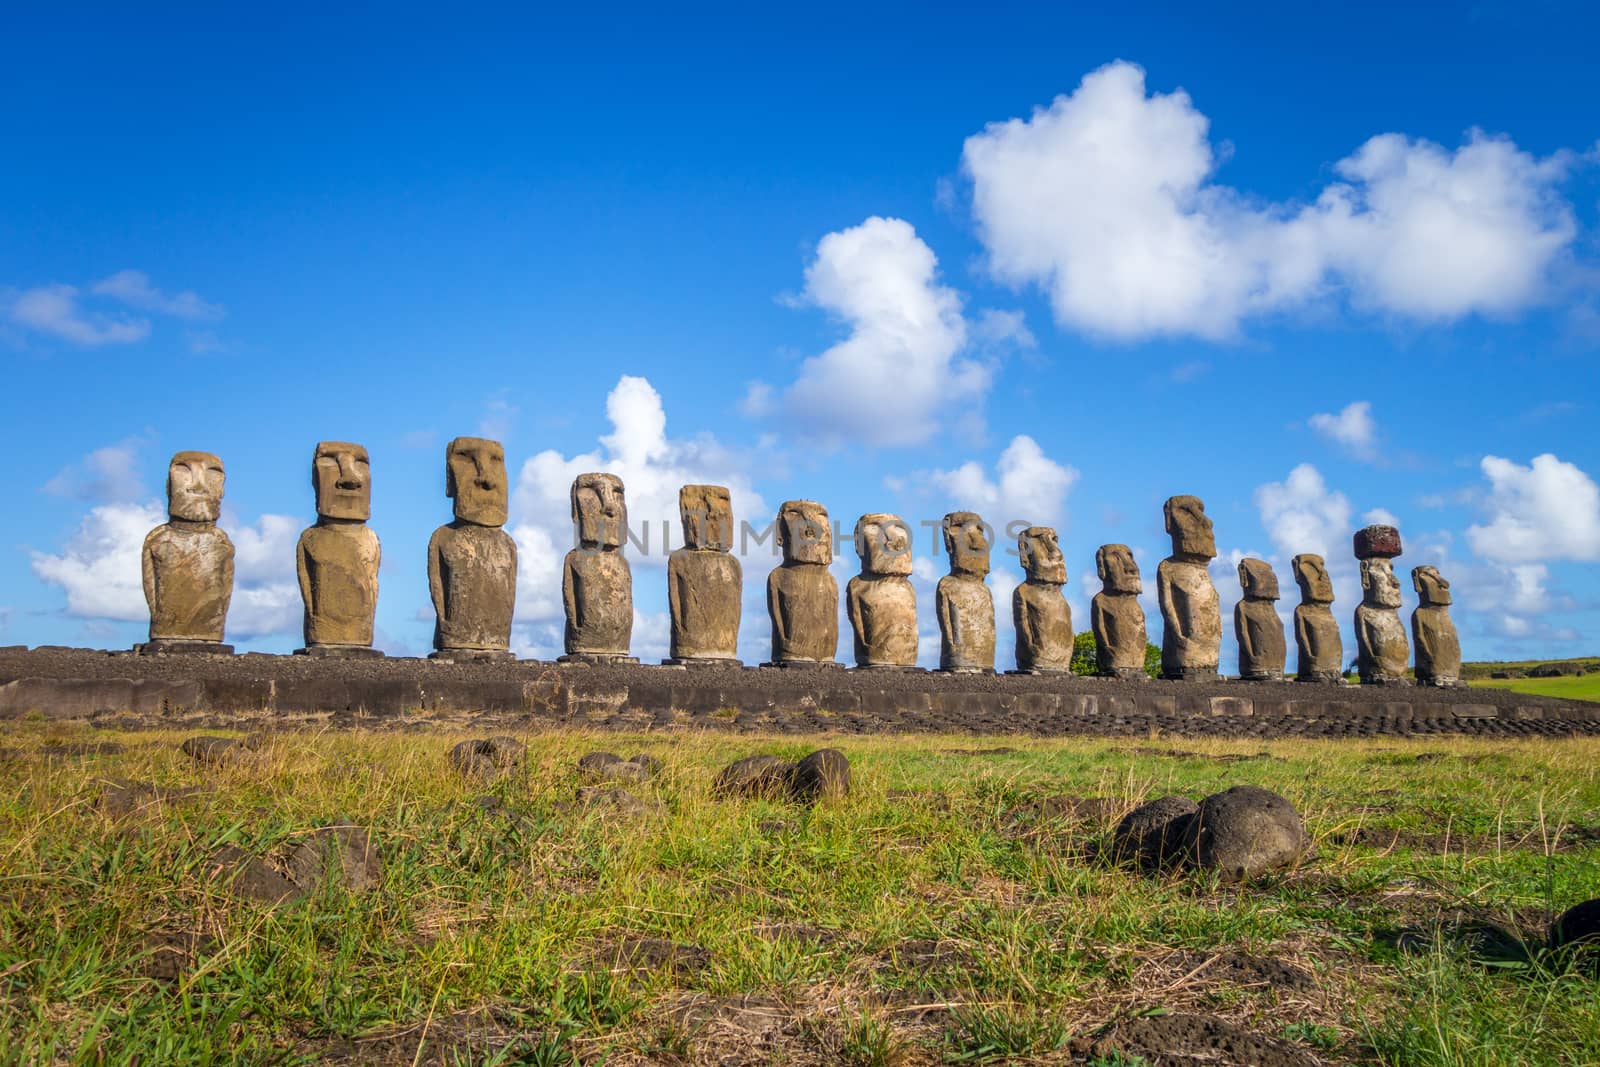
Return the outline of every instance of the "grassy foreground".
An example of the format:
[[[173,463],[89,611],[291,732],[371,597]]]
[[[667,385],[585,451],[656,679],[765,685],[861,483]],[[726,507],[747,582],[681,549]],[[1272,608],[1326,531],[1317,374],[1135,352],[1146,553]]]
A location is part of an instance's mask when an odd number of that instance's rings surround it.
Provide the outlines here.
[[[1600,673],[1588,673],[1581,676],[1565,676],[1549,678],[1521,678],[1474,680],[1469,683],[1473,687],[1504,689],[1526,694],[1584,701],[1600,702]]]
[[[338,732],[270,735],[257,751],[229,766],[202,769],[176,749],[182,734],[108,734],[12,722],[0,734],[0,1063],[850,1063],[1031,1062],[1133,1067],[1178,1063],[1592,1064],[1600,1061],[1600,984],[1551,969],[1517,939],[1538,937],[1554,911],[1600,893],[1600,741],[1383,740],[1371,743],[1044,740],[958,737],[742,738],[719,735],[530,734],[525,772],[486,786],[455,777],[443,754],[466,734]],[[1242,888],[1191,873],[1150,876],[1115,868],[1094,854],[1123,810],[1169,791],[1198,797],[1236,783],[1257,783],[1287,795],[1304,815],[1316,848],[1300,869]],[[382,852],[383,882],[363,893],[329,885],[304,901],[273,906],[240,899],[213,860],[226,847],[273,856],[317,826],[346,822],[370,829]],[[755,751],[795,757],[823,743],[842,749],[853,763],[853,796],[808,810],[775,802],[711,800],[707,786],[719,766]],[[659,809],[634,819],[574,804],[574,761],[594,749],[661,757],[663,774],[633,791]],[[1213,1049],[1183,1060],[1181,1041],[1205,1037],[1194,1017],[1271,1041],[1274,1055]],[[167,786],[134,805],[113,803],[111,779]],[[1037,802],[1058,794],[1108,799],[1042,812]],[[1138,1034],[1180,1034],[1163,1054],[1138,1044]]]

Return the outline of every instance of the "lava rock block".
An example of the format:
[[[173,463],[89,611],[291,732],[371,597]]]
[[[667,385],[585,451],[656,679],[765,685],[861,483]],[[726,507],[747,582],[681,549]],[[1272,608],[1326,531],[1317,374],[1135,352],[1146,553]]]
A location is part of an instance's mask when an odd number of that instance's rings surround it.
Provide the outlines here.
[[[506,736],[496,736],[490,738],[467,740],[451,748],[448,758],[451,767],[466,778],[491,779],[515,772],[522,768],[526,752],[525,746],[514,738]]]
[[[1258,786],[1240,785],[1204,798],[1185,830],[1184,845],[1185,858],[1197,868],[1217,871],[1226,878],[1241,881],[1271,870],[1289,866],[1303,855],[1311,843],[1298,813],[1286,798]]]
[[[1171,865],[1182,858],[1187,831],[1199,805],[1190,799],[1180,796],[1163,796],[1139,806],[1122,818],[1113,832],[1112,859],[1119,864],[1136,865],[1148,871]]]
[[[776,798],[785,794],[796,765],[771,755],[754,755],[735,761],[719,773],[711,788],[713,796],[725,797],[731,796]]]
[[[850,790],[850,768],[847,758],[836,749],[826,748],[811,753],[795,764],[788,783],[789,796],[798,802],[809,803],[824,799],[835,799],[847,796]]]
[[[1549,934],[1549,943],[1552,950],[1564,957],[1575,967],[1600,979],[1600,897],[1577,904],[1566,910],[1552,924]]]
[[[1402,545],[1399,531],[1394,526],[1382,525],[1371,525],[1355,532],[1353,539],[1354,554],[1358,560],[1377,558],[1394,558],[1402,555]]]

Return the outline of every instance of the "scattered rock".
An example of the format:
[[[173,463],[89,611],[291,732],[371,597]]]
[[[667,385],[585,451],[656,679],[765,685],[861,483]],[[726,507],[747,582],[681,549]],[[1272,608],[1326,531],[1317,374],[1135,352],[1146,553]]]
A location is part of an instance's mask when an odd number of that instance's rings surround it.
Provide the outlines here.
[[[219,767],[233,762],[246,752],[246,748],[236,739],[227,737],[201,735],[186,739],[180,746],[182,752],[201,765],[208,767]]]
[[[1277,794],[1257,786],[1241,785],[1204,798],[1186,827],[1183,840],[1186,859],[1201,869],[1217,871],[1229,879],[1246,879],[1293,863],[1305,853],[1310,842],[1300,817],[1289,801]]]
[[[664,764],[660,759],[645,753],[639,753],[632,757],[628,762],[644,767],[646,778],[655,778],[664,768]]]
[[[1600,979],[1600,898],[1594,898],[1570,907],[1552,923],[1549,934],[1550,948],[1567,959],[1575,966]]]
[[[1182,856],[1185,838],[1198,807],[1191,799],[1180,796],[1164,796],[1141,805],[1123,817],[1113,832],[1111,856],[1114,862],[1139,866],[1149,871],[1175,863]]]
[[[307,893],[262,858],[254,856],[235,846],[227,845],[219,849],[212,858],[212,873],[227,882],[227,889],[235,895],[267,905],[277,905],[302,899]]]
[[[218,946],[215,938],[190,930],[158,930],[147,933],[145,940],[145,950],[139,959],[138,970],[144,976],[165,984],[176,982],[191,970],[201,957],[213,953]]]
[[[1180,952],[1171,961],[1171,965],[1184,975],[1200,981],[1224,982],[1245,987],[1266,986],[1281,992],[1306,993],[1316,988],[1313,974],[1303,968],[1280,958],[1227,952],[1213,953]]]
[[[789,795],[796,801],[808,803],[823,799],[837,799],[848,795],[850,788],[850,768],[847,758],[836,749],[826,748],[812,752],[797,763],[789,777]]]
[[[481,780],[488,780],[515,773],[523,767],[526,750],[524,744],[512,737],[501,736],[464,741],[451,748],[448,757],[450,766],[464,777]]]
[[[751,798],[763,797],[774,798],[784,794],[795,765],[772,755],[754,755],[735,761],[718,774],[711,788],[712,795],[720,797],[737,796]]]
[[[577,765],[580,776],[591,782],[616,782],[637,783],[646,781],[653,777],[663,766],[660,760],[647,754],[639,754],[626,761],[610,752],[592,752],[579,759]]]
[[[589,812],[613,815],[624,818],[636,818],[645,816],[656,809],[627,790],[617,787],[590,786],[578,788],[576,798],[579,806]]]
[[[850,769],[846,756],[834,749],[818,749],[795,764],[770,755],[755,755],[735,761],[718,774],[711,787],[712,796],[721,797],[736,796],[774,799],[784,797],[797,802],[806,803],[847,796],[850,788]]]
[[[336,883],[351,892],[362,892],[379,887],[383,880],[383,866],[378,850],[366,831],[354,826],[322,827],[300,841],[287,856],[288,878],[308,893],[317,891],[326,884]]]
[[[122,817],[150,808],[159,808],[193,796],[203,791],[198,787],[169,787],[126,779],[108,779],[98,801],[102,810],[114,817]]]
[[[1073,1049],[1102,1062],[1117,1062],[1116,1053],[1134,1053],[1154,1067],[1176,1067],[1193,1064],[1235,1065],[1239,1067],[1318,1067],[1316,1058],[1284,1041],[1252,1032],[1215,1016],[1179,1013],[1147,1015],[1120,1021],[1109,1036],[1093,1042],[1093,1048]]]

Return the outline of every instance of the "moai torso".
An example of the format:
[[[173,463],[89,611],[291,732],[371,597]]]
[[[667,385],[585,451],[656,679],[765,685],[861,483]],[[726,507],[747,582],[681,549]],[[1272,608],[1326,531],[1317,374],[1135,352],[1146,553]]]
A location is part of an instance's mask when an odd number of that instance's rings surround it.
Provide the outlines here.
[[[1028,580],[1018,585],[1013,594],[1013,619],[1016,636],[1016,662],[1018,671],[1039,671],[1062,672],[1070,670],[1073,648],[1072,614],[1059,584]]]
[[[1247,558],[1241,561],[1238,568],[1243,596],[1234,611],[1234,627],[1239,650],[1238,669],[1241,679],[1249,681],[1282,681],[1286,659],[1286,640],[1283,625],[1275,607],[1279,594],[1278,581],[1269,564],[1259,559]]]
[[[1303,681],[1337,682],[1342,676],[1343,668],[1342,637],[1330,604],[1303,602],[1295,607],[1294,618],[1298,659],[1297,677]]]
[[[668,566],[668,583],[671,614],[671,657],[678,658],[735,659],[742,608],[742,565],[730,552],[679,548],[670,555]]]
[[[995,651],[995,621],[992,594],[982,579],[956,575],[945,575],[938,583],[936,589],[936,607],[941,629],[941,668],[945,670],[988,671],[993,670]]]
[[[576,548],[567,553],[564,564],[563,595],[566,612],[565,648],[568,654],[612,655],[627,656],[630,647],[632,622],[631,568],[619,550]]]
[[[305,606],[304,635],[307,646],[371,646],[377,601],[380,548],[377,535],[362,523],[334,522],[312,526],[303,531],[297,547],[297,568]]]
[[[152,530],[143,543],[142,564],[145,592],[150,614],[149,639],[222,642],[234,578],[234,548],[228,536],[213,524],[189,523],[175,520]]]
[[[1172,536],[1173,553],[1158,566],[1158,594],[1163,616],[1162,675],[1171,679],[1215,677],[1220,658],[1221,628],[1220,600],[1208,570],[1208,563],[1216,554],[1212,525],[1197,497],[1176,495],[1165,502],[1166,530]]]
[[[1421,601],[1412,616],[1412,632],[1415,645],[1415,675],[1418,684],[1450,687],[1461,685],[1461,652],[1459,638],[1449,611],[1451,601],[1450,584],[1441,577],[1435,568],[1428,566],[1413,569],[1413,583]]]
[[[835,659],[838,643],[838,592],[836,580],[827,566],[800,563],[779,565],[770,572],[768,582],[768,601],[773,630],[773,662],[817,661],[830,663]]]
[[[916,622],[916,593],[908,577],[894,575],[869,577],[858,574],[847,583],[847,613],[853,626],[855,659],[858,666],[915,666],[919,644]]]
[[[1091,600],[1091,625],[1096,641],[1097,668],[1099,675],[1133,680],[1145,678],[1145,660],[1148,641],[1145,613],[1137,598],[1142,589],[1142,579],[1131,551],[1125,544],[1102,545],[1096,555],[1096,569],[1103,588]]]
[[[494,651],[508,650],[514,609],[518,550],[512,537],[501,528],[458,522],[437,528],[429,542],[428,553],[430,589],[437,615],[435,648]]]

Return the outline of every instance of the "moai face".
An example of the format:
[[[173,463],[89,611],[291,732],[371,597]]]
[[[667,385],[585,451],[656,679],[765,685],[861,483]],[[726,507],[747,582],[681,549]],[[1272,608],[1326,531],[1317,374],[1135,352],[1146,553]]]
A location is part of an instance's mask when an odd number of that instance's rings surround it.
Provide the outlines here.
[[[900,517],[890,514],[871,514],[860,517],[855,529],[855,544],[864,574],[885,576],[890,575],[908,576],[912,573],[911,534],[909,528]]]
[[[503,447],[499,442],[477,437],[458,437],[451,441],[447,449],[446,480],[447,495],[453,499],[455,517],[462,521],[483,526],[496,527],[504,525],[507,519],[508,485]]]
[[[1253,558],[1247,558],[1240,561],[1238,568],[1239,578],[1243,594],[1247,599],[1276,601],[1279,597],[1279,585],[1275,573],[1266,561]]]
[[[1121,595],[1135,595],[1142,592],[1142,579],[1130,548],[1122,544],[1109,544],[1099,547],[1096,556],[1096,566],[1097,574],[1106,592]]]
[[[832,535],[828,513],[822,505],[812,501],[797,500],[785,502],[780,508],[777,534],[784,561],[788,563],[829,564],[832,560]]]
[[[370,518],[370,464],[366,447],[353,443],[324,441],[318,443],[314,454],[313,477],[317,512],[320,518],[364,522]]]
[[[944,546],[951,559],[951,574],[979,578],[986,576],[990,568],[990,543],[981,517],[971,512],[952,512],[943,518],[943,534]]]
[[[1058,544],[1056,530],[1046,527],[1029,527],[1018,536],[1018,549],[1022,565],[1029,579],[1038,582],[1063,584],[1068,580],[1063,556]]]
[[[1175,558],[1197,562],[1205,562],[1217,556],[1212,521],[1205,515],[1203,502],[1197,497],[1186,495],[1169,497],[1164,506],[1165,528],[1172,540],[1172,554]]]
[[[1441,576],[1437,569],[1431,566],[1419,566],[1412,570],[1413,585],[1422,606],[1446,606],[1452,603],[1449,582]]]
[[[1293,557],[1292,566],[1295,577],[1301,591],[1302,601],[1306,603],[1331,604],[1334,600],[1333,586],[1322,557],[1314,554],[1300,554]]]
[[[733,534],[733,518],[729,491],[726,487],[710,485],[686,485],[680,488],[680,515],[685,546],[691,549],[726,551],[731,549]]]
[[[627,521],[623,482],[618,476],[607,473],[588,473],[580,475],[574,480],[571,491],[571,507],[573,520],[578,529],[579,540],[582,547],[611,549],[620,548],[626,535]]]
[[[214,454],[198,451],[182,451],[175,454],[170,461],[167,479],[168,512],[171,519],[195,522],[215,522],[219,517],[225,477],[222,461]]]
[[[1360,561],[1360,568],[1364,603],[1370,607],[1394,609],[1401,607],[1401,588],[1399,580],[1394,573],[1391,561],[1386,558],[1372,558]]]

